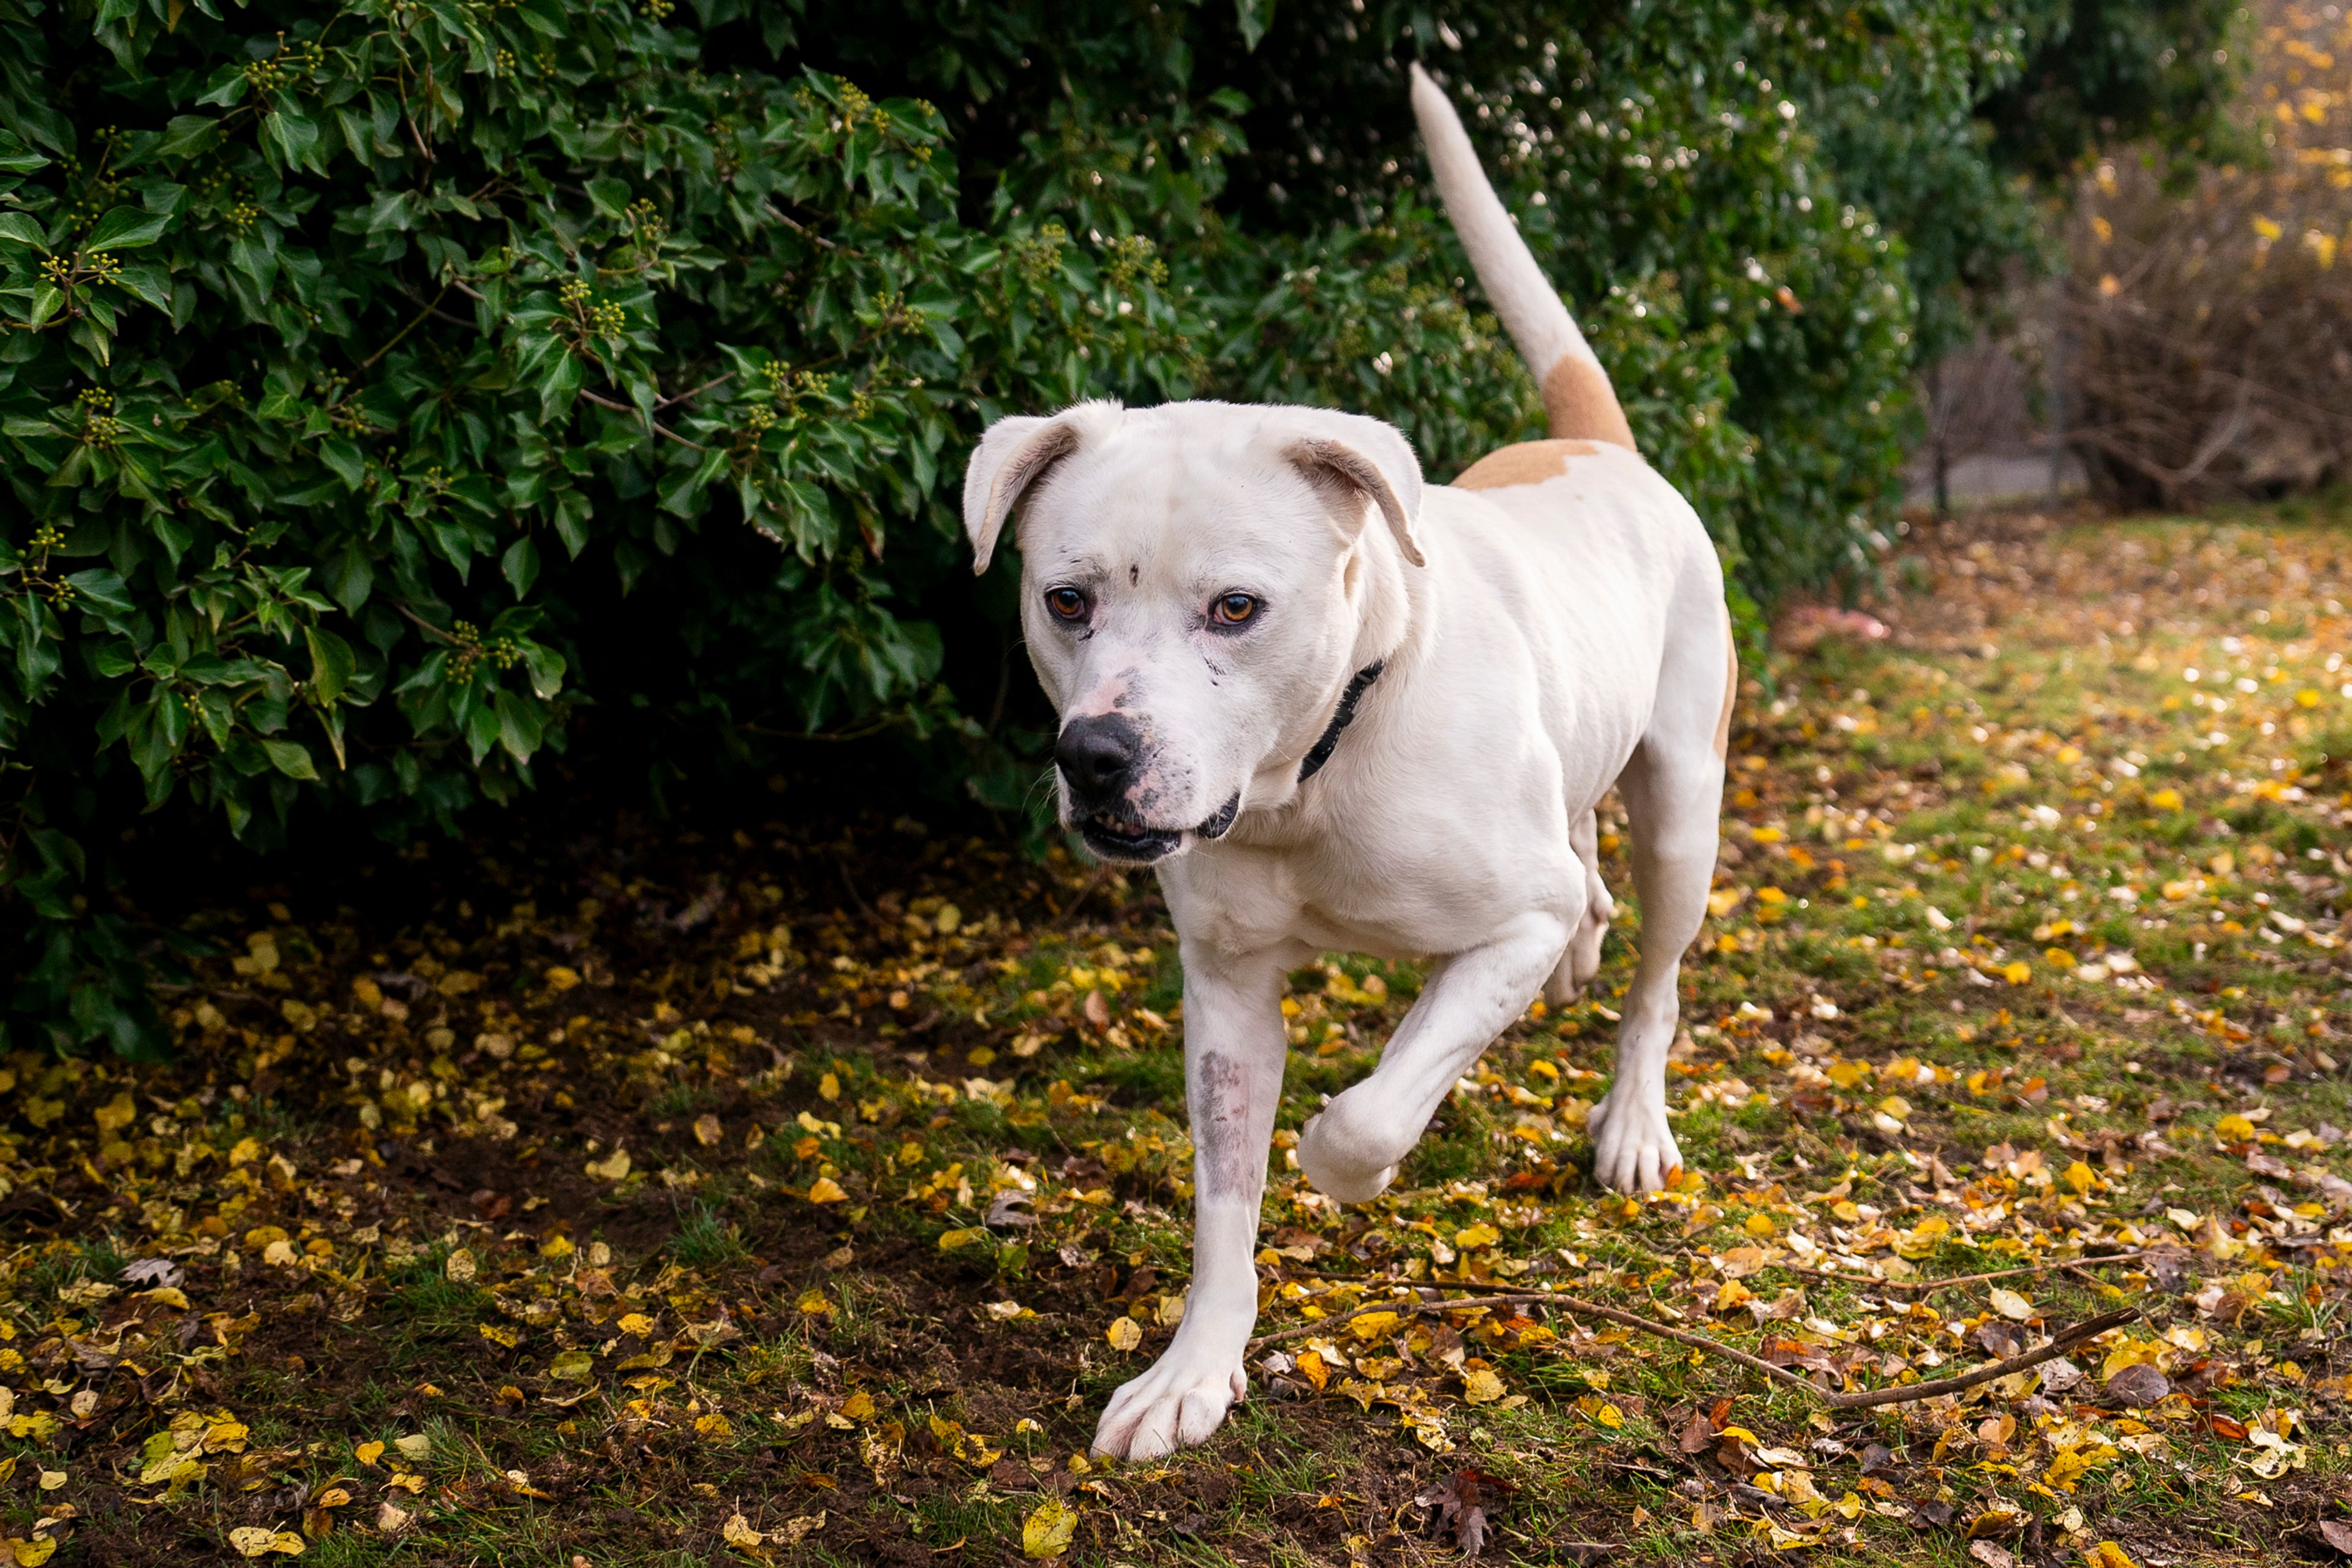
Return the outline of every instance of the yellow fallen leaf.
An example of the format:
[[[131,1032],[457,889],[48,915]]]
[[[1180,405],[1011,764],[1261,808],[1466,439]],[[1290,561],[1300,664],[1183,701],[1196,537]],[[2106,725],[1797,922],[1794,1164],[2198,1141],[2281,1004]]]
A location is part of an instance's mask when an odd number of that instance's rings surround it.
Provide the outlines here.
[[[37,1568],[48,1562],[56,1551],[57,1542],[55,1536],[40,1535],[28,1540],[13,1540],[7,1542],[17,1568]]]
[[[552,1380],[572,1382],[588,1382],[593,1379],[593,1358],[591,1352],[583,1349],[572,1349],[562,1352],[552,1360],[547,1375]]]
[[[840,1408],[841,1414],[856,1422],[871,1420],[877,1413],[877,1406],[869,1393],[864,1390],[858,1390],[850,1394],[843,1403]]]
[[[603,1161],[590,1161],[584,1165],[585,1173],[595,1179],[610,1182],[617,1182],[626,1177],[632,1167],[633,1162],[625,1148],[616,1148]]]
[[[951,1252],[985,1242],[990,1234],[982,1227],[952,1228],[943,1233],[938,1240],[940,1250]]]
[[[1473,1250],[1493,1247],[1500,1239],[1500,1234],[1493,1226],[1481,1222],[1465,1227],[1456,1233],[1454,1241],[1458,1249]]]
[[[1465,1403],[1475,1405],[1494,1402],[1504,1397],[1505,1387],[1498,1374],[1490,1368],[1479,1367],[1463,1373]]]
[[[823,1510],[814,1516],[799,1516],[788,1521],[781,1530],[772,1532],[772,1539],[782,1543],[796,1544],[811,1534],[822,1531],[828,1518],[828,1511]]]
[[[363,1466],[373,1466],[385,1450],[385,1444],[381,1441],[371,1440],[359,1445],[354,1451],[354,1457],[357,1462]]]
[[[93,1117],[102,1137],[109,1138],[133,1121],[137,1113],[131,1095],[126,1089],[93,1110]]]
[[[273,1552],[299,1556],[305,1549],[306,1543],[301,1536],[290,1531],[274,1531],[264,1527],[246,1526],[230,1531],[228,1542],[243,1558],[253,1559]]]
[[[722,1440],[733,1435],[731,1425],[724,1415],[711,1411],[697,1417],[694,1425],[698,1435],[707,1440]]]
[[[829,1102],[838,1101],[841,1094],[841,1088],[838,1077],[835,1073],[829,1071],[822,1076],[818,1088],[820,1097]]]
[[[1996,1288],[1990,1294],[1990,1304],[2000,1315],[2013,1321],[2025,1321],[2034,1316],[2035,1310],[2030,1300],[2012,1290]]]
[[[720,1142],[723,1132],[720,1121],[714,1114],[705,1113],[696,1120],[693,1130],[698,1142],[705,1147],[714,1146]]]
[[[725,1521],[721,1532],[724,1542],[732,1547],[747,1549],[760,1547],[767,1539],[763,1533],[753,1528],[744,1515],[738,1511]]]
[[[2084,1552],[2086,1568],[2137,1568],[2132,1558],[2116,1542],[2110,1540],[2104,1540]]]
[[[428,1435],[414,1434],[397,1438],[394,1446],[402,1456],[413,1462],[421,1463],[429,1458],[433,1449],[433,1441]]]
[[[1078,1521],[1078,1513],[1056,1498],[1047,1497],[1026,1517],[1023,1528],[1023,1548],[1025,1556],[1035,1561],[1058,1557],[1067,1551]]]
[[[473,1281],[478,1274],[478,1264],[475,1255],[467,1248],[460,1247],[451,1252],[445,1263],[445,1277],[453,1283],[466,1284]]]
[[[845,1202],[849,1194],[834,1178],[820,1176],[811,1185],[808,1192],[808,1201],[818,1204]]]
[[[1140,1327],[1131,1317],[1122,1316],[1116,1319],[1106,1332],[1106,1339],[1114,1349],[1123,1352],[1131,1352],[1141,1344],[1143,1336]]]

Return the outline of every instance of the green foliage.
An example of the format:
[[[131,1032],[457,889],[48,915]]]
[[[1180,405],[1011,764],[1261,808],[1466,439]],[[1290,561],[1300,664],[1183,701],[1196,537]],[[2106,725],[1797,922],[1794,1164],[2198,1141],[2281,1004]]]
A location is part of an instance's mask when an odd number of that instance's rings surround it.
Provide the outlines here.
[[[1468,100],[1495,174],[1616,375],[1644,449],[1693,497],[1755,595],[1861,573],[1901,448],[1922,281],[1944,302],[1967,266],[1918,269],[1869,205],[1860,104],[1883,79],[1912,83],[1877,112],[1914,143],[1993,168],[1970,109],[2058,25],[1946,0],[1867,16],[1812,3],[1763,13],[1726,1],[1591,15],[1551,4],[1152,5],[1140,0],[905,0],[895,5],[735,0],[0,0],[0,433],[14,516],[0,533],[0,755],[12,803],[0,887],[16,975],[12,1036],[153,1049],[138,933],[113,912],[121,827],[143,809],[219,825],[257,848],[360,823],[392,838],[522,797],[583,735],[648,758],[646,783],[762,757],[799,735],[894,731],[925,740],[982,802],[1019,805],[1018,731],[978,724],[1010,620],[1010,562],[973,602],[954,518],[962,453],[988,419],[1105,394],[1144,401],[1200,394],[1341,404],[1397,421],[1439,478],[1538,424],[1537,400],[1420,189],[1400,64],[1422,51]],[[1970,214],[2011,197],[1991,176],[1955,185]],[[1986,253],[2022,242],[1988,217]]]

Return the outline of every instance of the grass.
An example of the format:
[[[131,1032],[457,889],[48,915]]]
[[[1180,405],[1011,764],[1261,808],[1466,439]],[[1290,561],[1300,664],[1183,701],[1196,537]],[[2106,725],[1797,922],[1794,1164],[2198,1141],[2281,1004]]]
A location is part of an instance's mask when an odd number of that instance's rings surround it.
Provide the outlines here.
[[[1254,1394],[1206,1447],[1148,1466],[1082,1458],[1102,1402],[1169,1340],[1190,1267],[1179,963],[1148,882],[883,823],[848,837],[859,901],[844,908],[841,836],[772,823],[630,849],[629,868],[450,855],[435,913],[396,931],[292,889],[206,913],[221,934],[272,931],[284,964],[258,977],[213,973],[178,1006],[181,1059],[163,1069],[13,1058],[0,1199],[37,1219],[0,1258],[0,1535],[61,1563],[233,1560],[232,1531],[295,1531],[315,1563],[1010,1563],[1049,1500],[1077,1516],[1064,1558],[1098,1564],[1405,1563],[1454,1557],[1458,1541],[1418,1499],[1477,1471],[1494,1561],[1933,1563],[2281,1561],[2310,1552],[2346,1488],[2347,1029],[2352,537],[2328,510],[2113,523],[1990,518],[1919,533],[1891,572],[1890,637],[1785,650],[1740,710],[1713,917],[1687,967],[1672,1093],[1687,1171],[1675,1191],[1634,1203],[1594,1189],[1580,1119],[1607,1086],[1612,1019],[1642,937],[1616,823],[1602,855],[1622,913],[1591,994],[1513,1026],[1374,1205],[1329,1205],[1276,1157],[1261,1257],[1265,1327],[1331,1326],[1253,1360]],[[1841,1412],[1682,1347],[1539,1306],[1401,1321],[1365,1339],[1339,1320],[1396,1293],[1549,1286],[1680,1321],[1857,1388],[1934,1375],[2124,1301],[2147,1318],[2074,1359],[2074,1384],[2000,1384],[1956,1400]],[[1370,1065],[1418,985],[1415,969],[1339,957],[1293,974],[1284,1136]],[[731,902],[698,933],[637,914],[719,874]],[[390,1013],[362,978],[423,961],[460,979]],[[2107,1378],[2136,1358],[2161,1366],[2164,1397],[2127,1405]],[[149,1257],[183,1270],[171,1292],[113,1283]],[[197,1470],[147,1479],[175,1426]],[[127,1090],[140,1116],[116,1132],[93,1113]],[[281,999],[310,1004],[311,1037],[289,1037]]]

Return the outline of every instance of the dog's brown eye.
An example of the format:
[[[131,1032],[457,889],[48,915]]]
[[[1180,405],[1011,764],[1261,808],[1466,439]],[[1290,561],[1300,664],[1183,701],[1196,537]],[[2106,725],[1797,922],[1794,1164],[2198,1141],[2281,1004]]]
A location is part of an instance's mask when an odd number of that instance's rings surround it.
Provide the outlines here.
[[[1229,594],[1217,600],[1213,607],[1213,616],[1218,623],[1227,626],[1239,626],[1250,620],[1258,612],[1259,603],[1254,596],[1244,594]]]
[[[1082,592],[1073,587],[1059,587],[1049,590],[1045,596],[1048,608],[1059,619],[1073,622],[1083,618],[1087,610],[1087,599]]]

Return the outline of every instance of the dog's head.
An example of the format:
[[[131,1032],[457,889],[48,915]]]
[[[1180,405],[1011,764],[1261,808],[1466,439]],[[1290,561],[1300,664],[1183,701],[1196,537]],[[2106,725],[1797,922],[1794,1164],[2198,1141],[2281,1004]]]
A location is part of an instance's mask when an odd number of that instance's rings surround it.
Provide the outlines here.
[[[1383,656],[1402,634],[1402,569],[1423,563],[1413,531],[1423,490],[1419,464],[1399,431],[1370,418],[1313,409],[1191,402],[1137,411],[1093,401],[1051,417],[1005,417],[988,429],[966,473],[963,512],[978,571],[986,571],[1007,516],[1018,510],[1024,633],[1034,668],[1061,720],[1056,754],[1061,818],[1105,858],[1145,864],[1223,835],[1242,810],[1286,794],[1299,761],[1329,721],[1339,692],[1360,664]]]

